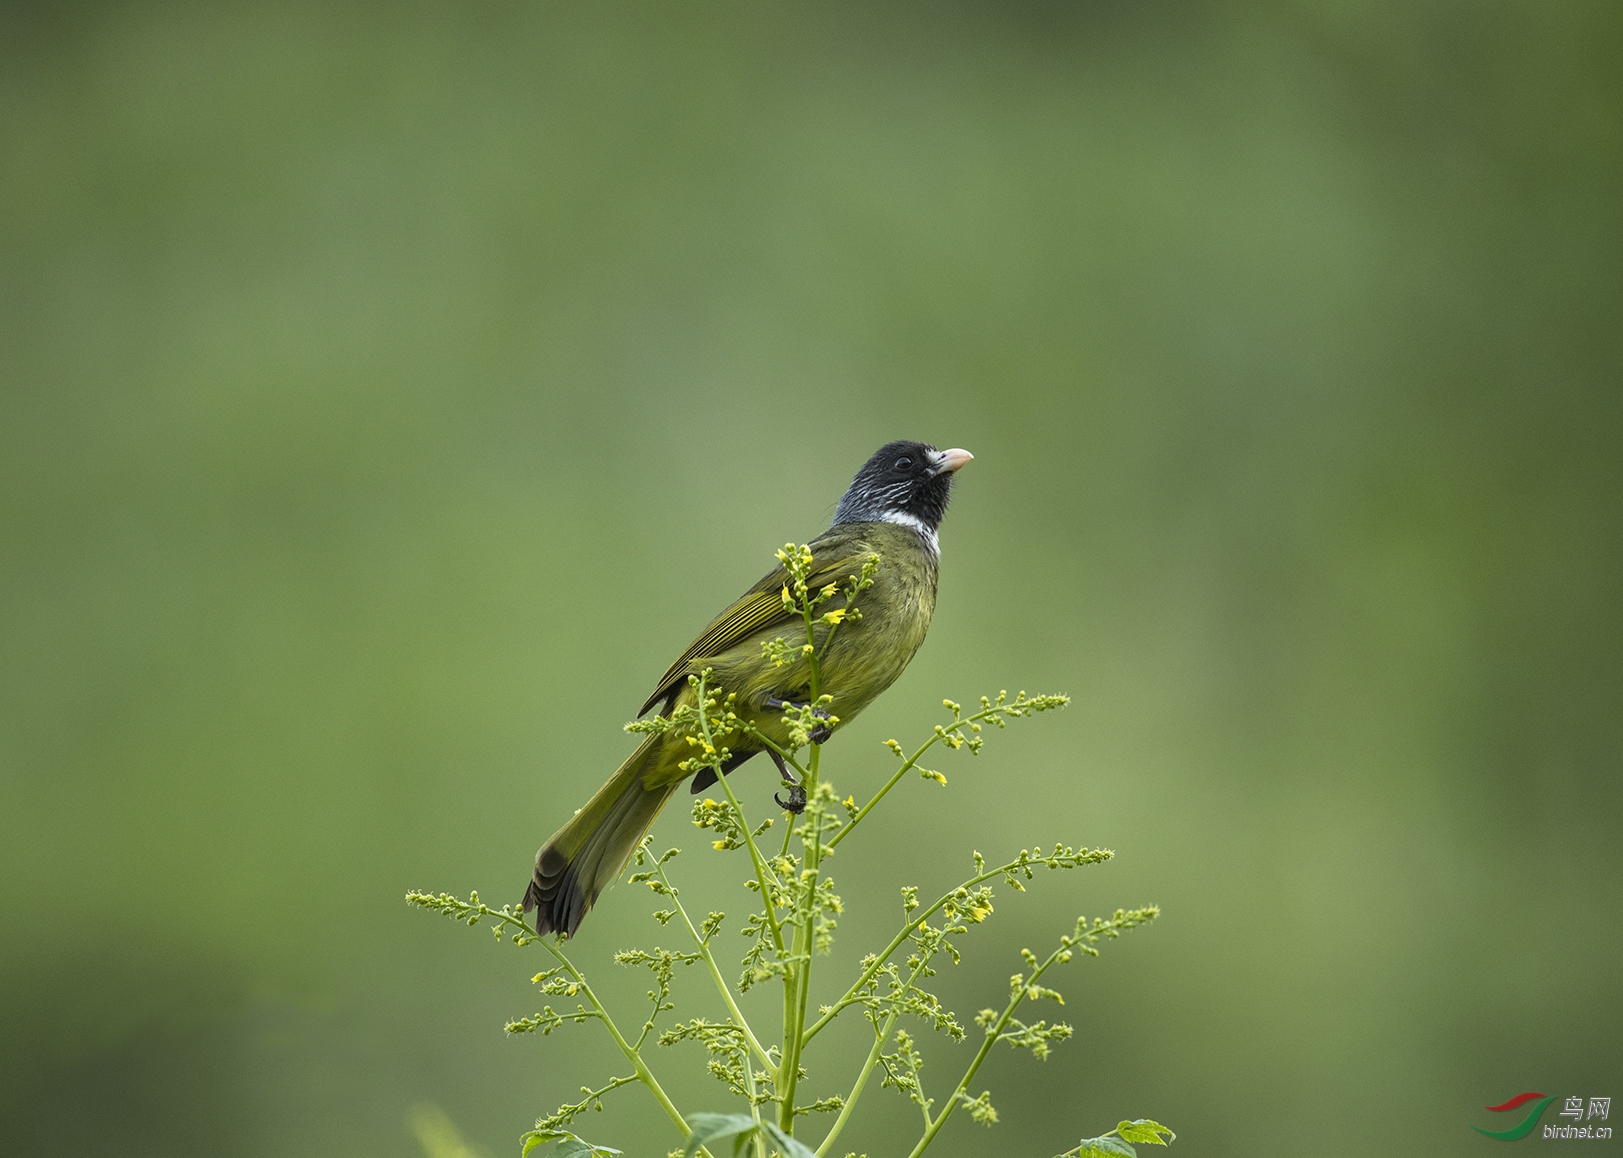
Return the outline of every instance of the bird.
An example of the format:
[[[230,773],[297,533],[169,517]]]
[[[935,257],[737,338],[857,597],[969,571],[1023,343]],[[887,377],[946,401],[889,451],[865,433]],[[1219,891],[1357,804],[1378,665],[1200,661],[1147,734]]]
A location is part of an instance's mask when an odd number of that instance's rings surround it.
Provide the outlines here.
[[[830,527],[808,545],[812,554],[810,589],[847,581],[872,554],[880,558],[871,587],[860,595],[860,615],[845,621],[819,660],[820,693],[831,698],[809,738],[819,744],[852,719],[901,675],[923,642],[934,612],[940,555],[939,530],[957,471],[974,457],[966,450],[895,440],[878,449],[857,472],[837,505]],[[649,734],[607,782],[540,848],[520,908],[535,913],[536,933],[572,937],[604,888],[615,880],[665,804],[690,775],[694,795],[717,782],[714,768],[684,771],[679,765],[691,755],[686,738],[673,731]],[[805,629],[800,614],[786,609],[782,570],[774,569],[720,613],[667,669],[638,713],[640,718],[658,706],[663,717],[698,700],[689,678],[710,669],[709,686],[734,696],[735,712],[783,749],[794,747],[783,713],[810,700],[809,663],[802,656],[782,665],[767,654],[772,641]],[[735,733],[724,775],[766,749],[790,786],[790,802],[777,802],[794,812],[806,796],[775,752],[747,734]]]

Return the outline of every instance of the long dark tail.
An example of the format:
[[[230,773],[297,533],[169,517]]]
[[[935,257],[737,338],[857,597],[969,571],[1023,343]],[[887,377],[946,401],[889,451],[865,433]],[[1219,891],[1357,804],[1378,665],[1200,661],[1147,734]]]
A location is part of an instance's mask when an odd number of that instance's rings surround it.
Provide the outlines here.
[[[521,904],[526,913],[535,909],[537,931],[572,936],[602,890],[616,878],[676,787],[675,783],[649,789],[643,783],[644,769],[658,759],[664,737],[650,736],[581,810],[537,852],[534,872]]]

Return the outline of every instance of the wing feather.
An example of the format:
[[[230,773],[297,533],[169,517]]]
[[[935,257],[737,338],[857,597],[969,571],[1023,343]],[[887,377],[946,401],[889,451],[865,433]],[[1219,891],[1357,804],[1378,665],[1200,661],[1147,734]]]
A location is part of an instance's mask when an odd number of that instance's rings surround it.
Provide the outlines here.
[[[795,618],[783,608],[784,571],[774,568],[717,617],[670,666],[638,714],[642,716],[662,700],[670,699],[685,683],[694,660],[723,654],[758,632],[778,625],[787,626]],[[814,559],[810,585],[815,589],[857,573],[869,550],[865,540],[848,525],[832,529],[810,544]]]

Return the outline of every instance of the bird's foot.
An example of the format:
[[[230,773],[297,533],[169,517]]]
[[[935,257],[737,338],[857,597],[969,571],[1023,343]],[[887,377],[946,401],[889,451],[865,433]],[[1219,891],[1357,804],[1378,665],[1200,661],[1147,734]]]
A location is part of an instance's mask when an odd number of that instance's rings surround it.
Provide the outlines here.
[[[806,705],[769,696],[763,703],[766,708],[779,711],[787,709],[803,710]],[[827,742],[831,736],[831,728],[825,724],[819,724],[810,729],[807,734],[810,742],[819,745]],[[821,707],[814,707],[812,716],[821,720],[832,719],[830,713]]]
[[[768,749],[768,753],[777,767],[781,778],[788,787],[788,801],[784,800],[780,794],[774,794],[774,801],[785,811],[795,815],[801,814],[806,807],[807,795],[805,788],[789,770],[782,756],[776,750]]]

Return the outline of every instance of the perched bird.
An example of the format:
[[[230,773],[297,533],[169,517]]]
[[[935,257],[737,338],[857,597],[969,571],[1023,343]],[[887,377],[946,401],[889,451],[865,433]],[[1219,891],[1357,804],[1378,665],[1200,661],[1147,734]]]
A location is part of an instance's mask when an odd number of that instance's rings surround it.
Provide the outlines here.
[[[897,441],[884,446],[859,470],[837,506],[831,527],[812,542],[812,590],[857,574],[870,553],[881,558],[872,586],[857,600],[861,617],[843,623],[820,660],[820,688],[834,722],[813,732],[814,743],[853,718],[900,675],[924,640],[934,610],[939,558],[938,528],[947,506],[954,473],[974,457],[964,449],[939,450],[923,442]],[[665,803],[691,774],[678,766],[692,754],[684,735],[651,733],[600,790],[540,850],[521,907],[536,911],[536,930],[572,936],[599,894],[617,876]],[[638,713],[642,716],[659,704],[663,716],[696,699],[688,677],[710,668],[712,685],[737,697],[733,710],[783,749],[792,746],[783,717],[785,707],[809,701],[809,663],[803,658],[778,667],[762,646],[781,636],[793,644],[804,622],[784,609],[782,572],[774,569],[722,612],[672,664]],[[735,736],[727,773],[764,749],[746,736]],[[805,798],[775,752],[771,754],[791,787],[791,809]],[[696,794],[716,782],[715,771],[703,768],[695,777],[691,791]]]

